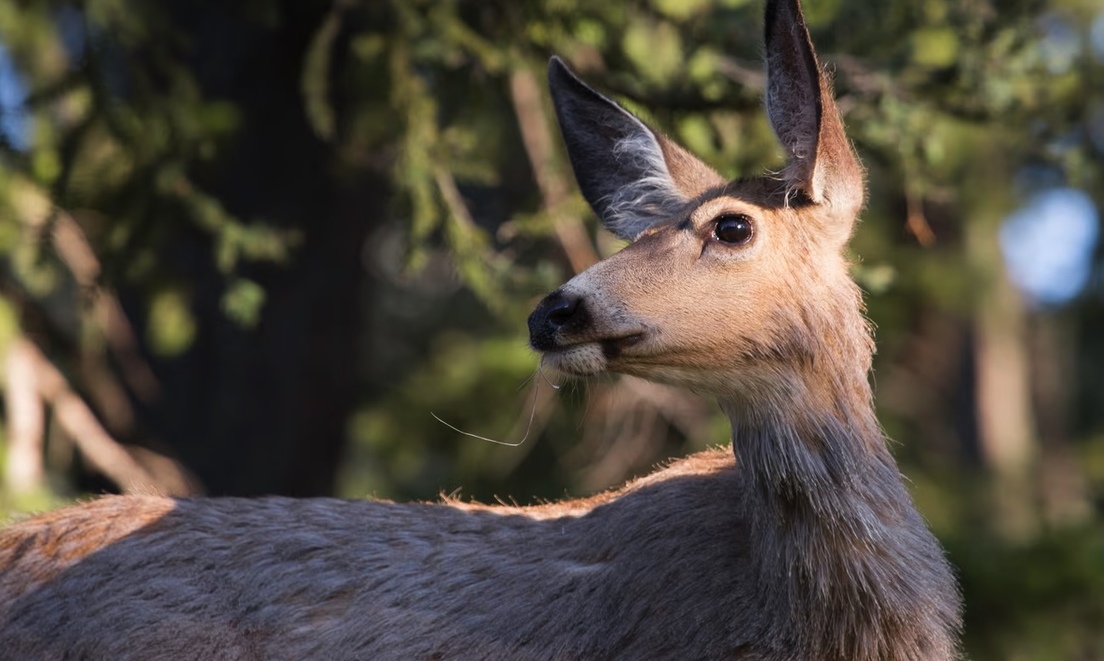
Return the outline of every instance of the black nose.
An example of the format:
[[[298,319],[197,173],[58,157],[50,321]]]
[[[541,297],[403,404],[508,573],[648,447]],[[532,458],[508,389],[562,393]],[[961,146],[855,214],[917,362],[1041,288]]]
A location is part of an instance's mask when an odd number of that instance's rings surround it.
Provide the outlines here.
[[[563,328],[572,328],[582,326],[585,322],[586,312],[579,296],[557,291],[544,298],[528,319],[531,346],[538,351],[546,351],[557,347],[556,332]]]

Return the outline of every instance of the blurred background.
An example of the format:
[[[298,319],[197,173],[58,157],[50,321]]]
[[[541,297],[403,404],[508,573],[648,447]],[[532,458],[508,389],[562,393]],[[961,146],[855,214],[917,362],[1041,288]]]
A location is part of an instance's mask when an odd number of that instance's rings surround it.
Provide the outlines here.
[[[727,441],[728,427],[711,402],[638,380],[610,377],[575,383],[536,373],[537,357],[527,348],[526,315],[543,294],[621,245],[598,227],[575,188],[549,104],[543,69],[552,52],[730,177],[783,164],[761,108],[761,2],[746,0],[412,0],[80,1],[0,0],[0,367],[4,413],[0,450],[0,521],[90,495],[150,487],[174,494],[436,498],[440,493],[524,503],[603,490],[675,456]],[[1104,9],[1099,0],[806,0],[808,20],[823,61],[831,68],[848,129],[868,169],[871,200],[851,249],[880,343],[875,372],[880,415],[920,508],[947,547],[966,594],[966,648],[973,659],[1104,659],[1104,276],[1100,213],[1104,200]],[[509,447],[459,435],[430,413],[463,430],[520,445]]]

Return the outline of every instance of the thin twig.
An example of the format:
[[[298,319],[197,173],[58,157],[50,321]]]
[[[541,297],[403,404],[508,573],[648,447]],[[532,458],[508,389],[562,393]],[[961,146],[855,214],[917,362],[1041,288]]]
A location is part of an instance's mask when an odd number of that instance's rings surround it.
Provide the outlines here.
[[[43,485],[44,470],[43,459],[44,419],[44,406],[39,394],[33,345],[25,339],[18,339],[9,346],[5,360],[5,391],[7,442],[7,452],[4,474],[4,484],[14,495],[30,492]]]
[[[93,298],[93,319],[101,329],[118,362],[125,381],[140,398],[147,402],[154,400],[159,392],[159,383],[149,366],[141,355],[134,332],[117,298],[114,294],[99,285],[98,280],[101,269],[99,261],[83,232],[73,217],[66,213],[58,212],[52,236],[53,244],[58,255],[70,270],[78,284]]]
[[[555,167],[553,144],[549,129],[550,123],[544,108],[541,89],[532,71],[525,67],[519,67],[510,74],[510,92],[522,139],[542,200],[542,206],[552,218],[555,235],[575,272],[580,272],[598,261],[598,256],[579,218],[563,213],[562,209],[570,194],[569,182]]]
[[[906,225],[909,230],[915,237],[920,245],[926,248],[932,247],[936,241],[936,237],[924,213],[921,196],[906,185],[904,189],[907,216]]]
[[[39,348],[28,340],[20,339],[21,349],[32,368],[39,395],[52,409],[59,426],[66,432],[91,466],[128,492],[146,492],[157,489],[156,479],[142,466],[106,431],[88,406],[69,386],[64,376],[46,357]]]
[[[53,206],[48,197],[32,185],[22,182],[13,198],[19,215],[32,234],[37,235],[51,227],[51,241],[58,256],[70,271],[75,281],[90,298],[93,306],[92,319],[100,328],[120,367],[124,380],[143,401],[149,402],[156,398],[159,391],[159,384],[151,369],[142,356],[134,332],[115,294],[100,286],[98,279],[102,269],[99,260],[76,220],[68,213]],[[36,241],[36,235],[28,238]]]

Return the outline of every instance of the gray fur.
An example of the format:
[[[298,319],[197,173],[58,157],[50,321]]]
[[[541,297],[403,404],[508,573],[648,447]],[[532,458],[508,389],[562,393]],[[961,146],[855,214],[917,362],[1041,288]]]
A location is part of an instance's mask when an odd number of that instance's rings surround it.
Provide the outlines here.
[[[107,497],[0,529],[0,659],[627,659],[739,659],[755,661],[914,661],[956,659],[961,606],[952,571],[908,495],[874,415],[867,376],[873,347],[859,294],[839,253],[862,199],[862,176],[810,47],[796,0],[768,0],[768,52],[776,129],[783,141],[807,142],[812,126],[816,144],[789,146],[793,176],[784,186],[803,192],[801,208],[778,202],[770,180],[739,181],[692,210],[722,213],[726,203],[745,210],[773,232],[775,252],[739,253],[693,233],[703,228],[680,230],[676,211],[715,181],[708,168],[590,89],[554,60],[549,74],[569,152],[584,193],[608,226],[627,237],[655,228],[628,248],[585,272],[544,302],[529,320],[534,344],[581,370],[617,369],[680,382],[717,396],[732,425],[733,447],[696,454],[606,495],[525,508],[447,502],[431,504],[281,498],[176,500],[151,496]],[[604,352],[603,343],[656,329],[634,322],[634,302],[667,324],[643,341]],[[788,127],[807,107],[778,112],[776,99],[791,88],[818,111],[817,123]],[[723,306],[769,278],[783,281],[736,306]],[[578,295],[579,315],[568,324],[563,301]],[[687,349],[682,364],[663,351]]]

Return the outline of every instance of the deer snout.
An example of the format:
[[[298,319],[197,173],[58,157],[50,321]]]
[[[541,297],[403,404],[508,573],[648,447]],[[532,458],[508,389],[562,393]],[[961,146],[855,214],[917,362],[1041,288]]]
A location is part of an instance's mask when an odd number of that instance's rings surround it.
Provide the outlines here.
[[[555,335],[562,329],[576,329],[584,327],[590,320],[581,296],[557,290],[544,298],[529,317],[528,324],[530,335],[530,344],[536,351],[548,351],[560,346]]]

